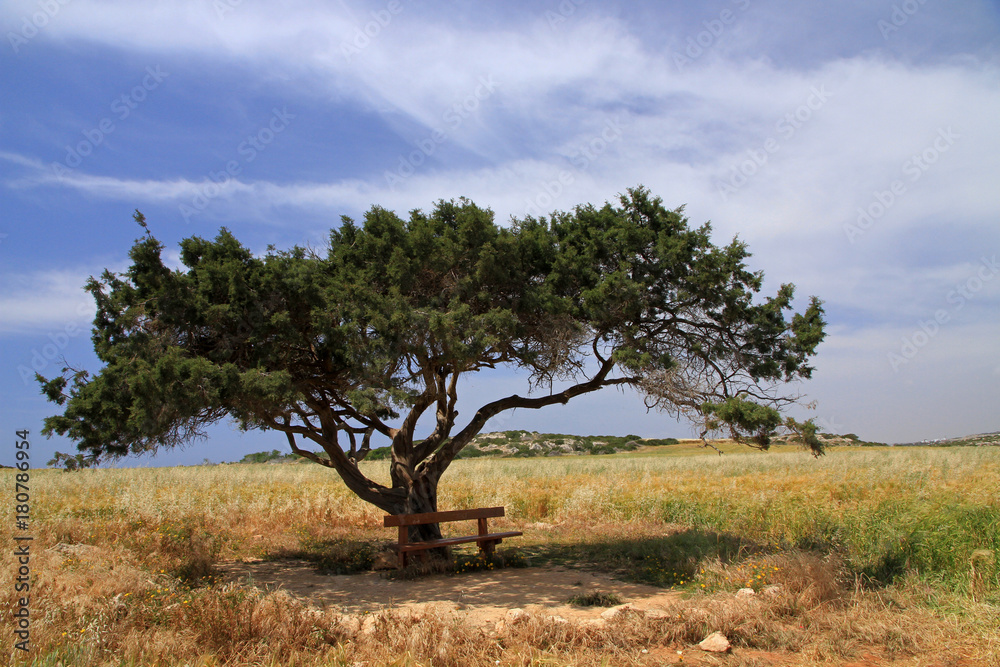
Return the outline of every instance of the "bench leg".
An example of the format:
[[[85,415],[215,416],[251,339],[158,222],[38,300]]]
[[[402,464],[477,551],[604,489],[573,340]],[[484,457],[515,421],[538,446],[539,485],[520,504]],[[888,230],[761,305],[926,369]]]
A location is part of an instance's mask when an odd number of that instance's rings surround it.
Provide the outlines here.
[[[494,554],[496,545],[501,540],[497,540],[493,541],[485,541],[480,543],[480,550],[485,559],[488,560],[492,558]]]
[[[399,526],[398,533],[398,543],[399,547],[398,554],[398,565],[399,569],[404,569],[407,564],[407,553],[402,548],[408,543],[408,528],[404,526]]]
[[[492,558],[495,544],[491,541],[481,541],[479,544],[479,550],[484,559],[488,561]],[[485,536],[488,532],[487,518],[480,518],[477,520],[478,528],[478,532],[480,536]]]

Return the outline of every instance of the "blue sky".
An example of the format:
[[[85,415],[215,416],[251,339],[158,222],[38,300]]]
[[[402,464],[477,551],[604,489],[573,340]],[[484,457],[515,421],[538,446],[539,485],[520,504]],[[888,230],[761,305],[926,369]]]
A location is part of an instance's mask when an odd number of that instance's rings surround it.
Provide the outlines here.
[[[830,334],[819,350],[814,379],[797,387],[816,407],[796,411],[830,429],[890,443],[1000,430],[1000,187],[1000,7],[996,2],[880,2],[797,3],[742,0],[707,2],[424,2],[413,0],[263,3],[246,0],[187,1],[8,0],[0,6],[0,390],[3,428],[32,430],[36,466],[72,443],[36,437],[43,417],[53,412],[28,376],[57,374],[63,363],[98,370],[88,337],[93,308],[81,287],[88,276],[127,266],[127,251],[139,232],[130,215],[139,208],[172,258],[182,237],[214,235],[225,225],[253,250],[321,243],[342,214],[357,218],[374,203],[404,213],[462,195],[493,209],[499,221],[613,199],[627,188],[643,183],[672,207],[684,204],[693,224],[711,220],[718,244],[738,234],[752,250],[751,267],[765,271],[768,291],[792,281],[802,302],[813,293],[826,301]],[[691,427],[661,414],[647,414],[637,396],[608,391],[561,407],[497,418],[488,428],[653,436],[687,436]],[[242,436],[224,424],[206,442],[158,456],[154,464],[234,460],[251,451],[283,447],[284,438],[271,433]],[[524,392],[523,378],[475,377],[466,386],[465,414],[500,392]]]

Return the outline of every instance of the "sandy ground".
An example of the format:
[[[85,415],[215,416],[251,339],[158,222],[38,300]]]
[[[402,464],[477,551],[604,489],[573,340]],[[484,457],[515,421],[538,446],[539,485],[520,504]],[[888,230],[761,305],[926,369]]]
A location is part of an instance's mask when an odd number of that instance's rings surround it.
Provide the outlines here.
[[[597,591],[616,594],[624,601],[642,610],[660,610],[677,597],[678,593],[654,587],[618,581],[604,575],[561,568],[518,568],[453,575],[431,575],[412,580],[395,580],[386,578],[375,572],[350,575],[324,575],[317,572],[313,564],[302,560],[232,562],[219,564],[218,568],[228,580],[240,581],[268,590],[282,589],[294,596],[316,606],[332,606],[351,614],[390,609],[421,611],[429,608],[442,613],[460,612],[467,621],[476,624],[496,623],[509,609],[520,608],[535,615],[558,616],[570,620],[598,618],[607,608],[574,606],[567,603],[572,596]]]
[[[333,608],[350,615],[387,610],[453,614],[472,624],[482,626],[492,625],[504,618],[510,609],[519,608],[537,617],[558,616],[574,623],[599,618],[606,608],[573,606],[567,603],[572,596],[596,591],[615,594],[625,602],[652,615],[658,615],[681,595],[674,591],[616,580],[606,575],[558,567],[509,569],[452,575],[430,575],[411,580],[393,580],[374,572],[351,575],[322,575],[309,561],[289,559],[276,561],[226,562],[217,565],[224,578],[268,590],[283,590],[310,605]],[[945,650],[938,655],[891,658],[877,655],[878,650],[858,647],[857,658],[837,663],[842,667],[974,667],[975,663]],[[639,665],[718,665],[720,659],[687,645],[681,653],[676,647],[656,646],[636,657]],[[740,664],[774,667],[798,667],[815,664],[807,658],[791,653],[776,653],[740,648]]]

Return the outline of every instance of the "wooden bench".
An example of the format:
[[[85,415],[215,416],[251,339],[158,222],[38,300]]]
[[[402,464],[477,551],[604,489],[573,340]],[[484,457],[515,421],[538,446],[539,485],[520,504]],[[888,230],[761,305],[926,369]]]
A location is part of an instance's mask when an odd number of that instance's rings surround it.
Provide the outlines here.
[[[483,508],[402,515],[389,515],[384,518],[384,527],[398,526],[398,543],[397,547],[400,568],[405,568],[407,561],[407,554],[424,550],[451,545],[474,542],[478,543],[481,552],[487,557],[491,556],[497,544],[506,538],[523,535],[520,531],[488,533],[487,519],[506,516],[504,507]],[[408,527],[414,525],[460,521],[476,520],[478,525],[478,534],[464,537],[452,537],[420,542],[410,542]]]

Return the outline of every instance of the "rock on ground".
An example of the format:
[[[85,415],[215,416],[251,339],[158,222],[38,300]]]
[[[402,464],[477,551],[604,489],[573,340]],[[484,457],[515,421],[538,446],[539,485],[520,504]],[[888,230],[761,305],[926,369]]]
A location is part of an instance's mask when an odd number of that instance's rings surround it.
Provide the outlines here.
[[[700,649],[707,652],[722,653],[728,652],[731,648],[731,644],[725,636],[718,632],[714,632],[697,645]]]
[[[608,621],[631,614],[644,615],[644,612],[630,604],[627,603],[619,606],[612,607],[601,613],[601,618]]]

